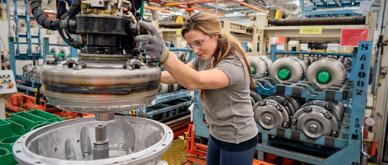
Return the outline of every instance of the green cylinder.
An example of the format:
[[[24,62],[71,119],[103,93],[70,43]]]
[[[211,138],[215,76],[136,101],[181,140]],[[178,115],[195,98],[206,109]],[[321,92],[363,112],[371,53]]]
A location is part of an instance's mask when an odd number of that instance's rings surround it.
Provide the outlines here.
[[[279,79],[284,80],[288,80],[291,76],[292,73],[291,72],[288,68],[281,68],[278,72],[277,74],[279,78]]]
[[[331,80],[332,75],[331,74],[330,72],[325,70],[322,70],[317,73],[317,77],[316,77],[318,82],[322,84],[326,84],[330,82]]]

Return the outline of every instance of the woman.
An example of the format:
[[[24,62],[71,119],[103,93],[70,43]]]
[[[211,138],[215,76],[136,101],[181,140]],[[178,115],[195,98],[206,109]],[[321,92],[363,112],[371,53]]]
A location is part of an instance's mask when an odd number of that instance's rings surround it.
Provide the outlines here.
[[[215,16],[203,13],[199,13],[188,18],[185,22],[182,29],[182,35],[198,58],[187,64],[182,63],[176,56],[165,47],[161,36],[153,26],[144,22],[138,23],[143,27],[150,31],[152,35],[140,35],[135,38],[136,41],[145,43],[145,48],[148,55],[155,58],[159,58],[164,67],[168,71],[162,72],[161,81],[164,83],[178,83],[186,88],[190,90],[198,89],[201,90],[201,98],[204,109],[206,120],[209,126],[210,137],[208,141],[207,160],[207,165],[223,165],[234,164],[245,165],[252,164],[254,154],[256,147],[258,130],[253,116],[253,112],[250,100],[250,88],[251,80],[245,55],[237,40],[228,33],[223,33],[219,19]]]

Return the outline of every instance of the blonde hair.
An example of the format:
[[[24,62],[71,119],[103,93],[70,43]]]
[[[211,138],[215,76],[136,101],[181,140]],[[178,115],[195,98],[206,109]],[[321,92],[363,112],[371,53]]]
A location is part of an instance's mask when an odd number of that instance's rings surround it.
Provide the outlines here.
[[[244,62],[247,67],[249,73],[249,66],[245,52],[240,45],[238,39],[229,33],[222,31],[221,23],[217,16],[211,14],[205,13],[196,13],[188,18],[183,25],[181,33],[183,37],[187,33],[192,30],[196,30],[200,31],[209,36],[214,34],[218,35],[217,49],[214,54],[212,64],[208,69],[214,68],[219,62],[223,60],[228,56],[233,54],[232,51],[236,51],[240,55],[243,57]],[[251,82],[250,85],[251,90],[256,88],[256,83],[252,78],[251,74],[249,74]]]

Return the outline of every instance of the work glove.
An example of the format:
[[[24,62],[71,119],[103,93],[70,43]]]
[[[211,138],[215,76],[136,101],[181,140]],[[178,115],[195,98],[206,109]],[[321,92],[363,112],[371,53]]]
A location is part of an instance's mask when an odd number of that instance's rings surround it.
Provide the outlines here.
[[[138,24],[149,32],[149,34],[145,35],[139,35],[135,37],[136,45],[138,49],[142,52],[143,52],[151,58],[154,59],[159,59],[162,64],[166,61],[168,57],[169,51],[165,44],[161,35],[154,26],[150,23],[142,21],[139,21]]]

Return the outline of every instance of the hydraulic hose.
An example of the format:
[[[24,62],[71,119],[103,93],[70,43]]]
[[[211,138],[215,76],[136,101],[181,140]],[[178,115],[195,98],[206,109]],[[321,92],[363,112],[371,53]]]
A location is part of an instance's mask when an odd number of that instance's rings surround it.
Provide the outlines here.
[[[60,29],[60,20],[58,19],[53,20],[49,20],[44,14],[42,9],[41,8],[41,0],[33,0],[31,1],[32,13],[36,19],[37,22],[44,28],[51,30],[56,30]]]

